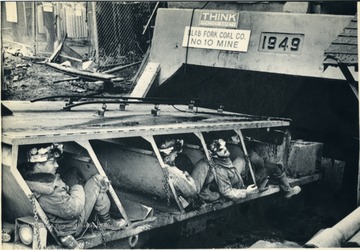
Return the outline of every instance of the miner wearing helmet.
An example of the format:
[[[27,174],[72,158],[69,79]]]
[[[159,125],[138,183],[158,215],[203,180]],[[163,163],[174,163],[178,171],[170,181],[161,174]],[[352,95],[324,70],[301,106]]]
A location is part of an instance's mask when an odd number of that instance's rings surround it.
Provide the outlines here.
[[[110,201],[107,193],[109,182],[106,177],[99,175],[95,175],[88,180],[84,186],[77,184],[70,187],[64,183],[57,171],[59,166],[57,161],[62,157],[63,151],[63,144],[52,144],[50,145],[43,145],[33,146],[27,153],[27,163],[22,165],[20,170],[27,184],[34,194],[42,208],[45,212],[57,235],[64,246],[70,248],[82,248],[74,238],[82,234],[86,228],[87,222],[93,210],[98,218],[98,226],[103,229],[107,230],[118,230],[126,226],[126,221],[123,219],[114,219],[109,216],[110,205]]]
[[[211,153],[217,175],[217,185],[218,183],[220,193],[226,197],[232,199],[245,198],[247,193],[256,191],[256,189],[261,192],[267,189],[269,178],[275,179],[285,194],[285,198],[289,199],[300,192],[301,188],[299,186],[291,187],[288,181],[283,168],[282,165],[266,161],[259,156],[255,151],[251,151],[249,157],[252,166],[254,166],[255,172],[255,176],[256,182],[260,184],[255,190],[255,185],[248,185],[251,183],[249,171],[249,167],[246,163],[245,156],[242,152],[242,157],[238,157],[233,161],[230,160],[230,153],[226,146],[226,142],[222,139],[217,139],[210,142],[209,149]],[[248,184],[246,191],[245,189],[245,184]],[[233,136],[231,140],[234,140]]]
[[[177,192],[178,192],[186,198],[192,197],[198,195],[205,201],[214,201],[220,198],[219,193],[210,191],[209,187],[210,183],[214,179],[211,172],[208,164],[200,160],[199,162],[194,165],[190,160],[191,159],[185,160],[183,158],[187,155],[181,154],[184,141],[180,139],[171,139],[163,142],[159,149],[160,152],[166,167],[169,173],[169,177],[172,181]],[[182,156],[184,163],[180,168],[178,167],[179,161],[176,161]]]

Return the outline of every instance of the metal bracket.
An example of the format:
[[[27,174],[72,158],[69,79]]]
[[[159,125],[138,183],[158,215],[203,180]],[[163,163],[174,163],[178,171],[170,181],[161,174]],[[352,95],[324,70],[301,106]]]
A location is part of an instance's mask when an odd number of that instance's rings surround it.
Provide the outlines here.
[[[251,176],[253,180],[254,185],[257,186],[255,175],[254,171],[253,170],[249,156],[247,150],[245,146],[244,138],[240,129],[238,129],[234,131],[239,135],[241,144],[242,146],[246,161],[248,162],[249,167],[251,175]]]
[[[100,175],[107,177],[105,176],[107,176],[101,165],[101,164],[96,155],[89,141],[74,141],[78,144],[87,150],[94,164]],[[110,182],[109,187],[109,192],[121,214],[126,221],[129,226],[131,225],[131,221],[130,221],[124,208],[113,187]]]
[[[160,115],[160,111],[158,103],[157,105],[156,103],[154,109],[151,110],[151,114],[154,116],[159,116]]]
[[[162,169],[165,169],[165,163],[164,163],[159,150],[153,137],[151,136],[141,136],[151,144],[153,149]],[[185,211],[181,204],[181,203],[175,189],[171,180],[169,178],[167,181],[172,192],[175,200],[181,213],[185,213]]]
[[[210,156],[209,151],[207,148],[207,146],[204,138],[202,133],[200,132],[194,132],[194,133],[200,140],[206,157],[209,162],[212,162],[212,157]],[[212,167],[209,168],[211,169],[213,174],[216,181],[217,183],[217,176],[214,168]]]

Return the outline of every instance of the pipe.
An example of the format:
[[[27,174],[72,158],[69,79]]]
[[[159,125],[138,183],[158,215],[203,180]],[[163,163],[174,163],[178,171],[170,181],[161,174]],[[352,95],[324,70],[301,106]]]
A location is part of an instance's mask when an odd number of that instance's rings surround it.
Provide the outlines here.
[[[304,247],[309,248],[321,248],[336,247],[340,247],[356,233],[360,228],[360,206],[351,213],[331,228],[328,228],[317,234],[304,245]]]

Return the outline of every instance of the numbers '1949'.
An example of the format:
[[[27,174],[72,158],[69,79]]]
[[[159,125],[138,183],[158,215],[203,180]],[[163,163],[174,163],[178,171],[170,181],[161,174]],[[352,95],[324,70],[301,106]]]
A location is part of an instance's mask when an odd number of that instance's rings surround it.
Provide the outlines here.
[[[295,34],[279,33],[263,32],[261,34],[259,46],[259,51],[262,52],[284,53],[289,54],[301,54],[302,49],[303,45],[304,35],[302,34]]]

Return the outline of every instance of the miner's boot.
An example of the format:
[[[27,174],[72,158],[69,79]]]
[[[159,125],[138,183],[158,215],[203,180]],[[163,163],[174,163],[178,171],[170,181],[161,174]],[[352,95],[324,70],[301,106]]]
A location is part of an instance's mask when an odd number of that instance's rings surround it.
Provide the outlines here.
[[[259,192],[263,192],[267,190],[268,190],[269,186],[268,187],[269,177],[268,175],[267,177],[259,182],[258,187]]]
[[[290,186],[286,176],[284,172],[282,175],[276,178],[279,185],[282,190],[285,191],[285,198],[289,199],[293,196],[296,195],[301,192],[301,188],[298,186],[294,186],[296,187],[291,188],[291,186]]]
[[[98,214],[99,223],[98,224],[99,228],[105,230],[111,230],[116,231],[121,229],[125,227],[127,223],[124,219],[115,219],[111,218],[109,212],[102,215]]]
[[[219,199],[220,198],[220,194],[218,192],[214,192],[210,191],[209,186],[205,187],[203,187],[203,188],[199,194],[200,197],[205,201],[214,201]]]

